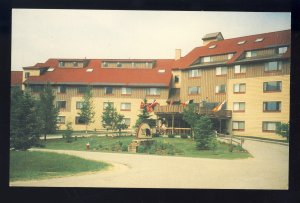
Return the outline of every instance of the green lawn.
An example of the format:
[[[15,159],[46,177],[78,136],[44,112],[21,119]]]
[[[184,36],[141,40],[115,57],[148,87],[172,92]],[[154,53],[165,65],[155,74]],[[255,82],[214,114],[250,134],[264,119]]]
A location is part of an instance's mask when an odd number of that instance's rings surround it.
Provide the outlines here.
[[[105,169],[110,165],[103,162],[99,162],[82,159],[74,156],[54,153],[45,152],[17,151],[10,151],[10,181],[40,179],[70,175],[83,172],[89,172],[101,170]]]
[[[147,150],[146,149],[144,153],[156,154],[161,155],[170,155],[192,157],[212,158],[223,159],[228,159],[247,158],[252,156],[248,152],[238,147],[234,148],[233,152],[229,152],[229,146],[226,144],[222,144],[220,143],[218,148],[215,152],[207,150],[197,150],[195,146],[195,142],[190,139],[172,138],[164,138],[160,137],[154,139],[158,144],[170,147],[172,149],[160,150],[155,152]],[[60,149],[75,150],[86,151],[86,143],[90,142],[90,147],[91,151],[114,152],[124,153],[128,153],[127,148],[128,144],[132,141],[133,137],[91,137],[87,138],[79,138],[71,143],[66,143],[63,139],[59,139],[47,140],[45,148],[50,149]]]

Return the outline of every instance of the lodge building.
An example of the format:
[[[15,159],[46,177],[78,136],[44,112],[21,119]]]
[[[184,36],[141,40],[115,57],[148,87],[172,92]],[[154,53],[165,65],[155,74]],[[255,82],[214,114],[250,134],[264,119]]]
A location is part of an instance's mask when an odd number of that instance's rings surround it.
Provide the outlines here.
[[[205,35],[202,39],[202,44],[181,57],[181,49],[175,49],[175,59],[50,59],[43,63],[38,63],[33,66],[23,68],[23,87],[31,90],[34,95],[38,95],[45,84],[50,83],[53,87],[56,97],[56,105],[60,107],[58,120],[61,130],[67,121],[71,121],[74,130],[84,130],[85,127],[78,117],[78,113],[81,106],[82,97],[88,86],[92,87],[93,103],[96,114],[94,123],[89,126],[89,130],[102,129],[101,120],[101,114],[109,101],[118,111],[126,117],[124,121],[131,130],[139,114],[141,101],[145,98],[151,103],[155,98],[159,104],[151,114],[153,118],[158,118],[167,123],[168,128],[170,133],[183,133],[188,131],[188,126],[182,119],[182,112],[185,107],[182,103],[192,100],[196,104],[198,113],[210,116],[217,131],[234,135],[259,137],[275,139],[283,139],[275,134],[276,122],[289,122],[290,82],[290,54],[291,34],[290,30],[279,31],[228,39],[224,39],[222,33],[218,32]],[[212,112],[212,108],[226,100],[221,110],[217,112]]]

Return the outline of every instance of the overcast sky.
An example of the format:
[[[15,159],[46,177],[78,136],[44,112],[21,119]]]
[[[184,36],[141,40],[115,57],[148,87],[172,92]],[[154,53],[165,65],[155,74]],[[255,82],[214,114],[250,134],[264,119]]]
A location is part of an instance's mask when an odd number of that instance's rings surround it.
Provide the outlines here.
[[[22,70],[21,67],[34,65],[38,62],[44,62],[50,58],[91,58],[122,59],[135,58],[139,59],[174,58],[176,48],[181,48],[183,56],[195,47],[203,45],[201,38],[206,34],[220,31],[225,39],[261,33],[290,29],[291,23],[291,17],[290,13],[264,13],[242,12],[222,12],[180,11],[118,11],[96,10],[67,10],[23,9],[13,9],[12,14],[12,70]]]

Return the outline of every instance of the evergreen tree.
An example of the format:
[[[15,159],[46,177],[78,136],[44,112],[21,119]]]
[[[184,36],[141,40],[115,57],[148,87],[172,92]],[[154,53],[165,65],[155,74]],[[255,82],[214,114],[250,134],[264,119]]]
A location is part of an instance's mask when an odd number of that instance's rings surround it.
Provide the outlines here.
[[[196,115],[196,111],[195,109],[196,107],[194,103],[190,103],[192,104],[188,104],[186,108],[184,108],[182,115],[183,113],[183,120],[187,122],[190,125],[191,129],[192,137],[194,141],[194,133],[195,135],[194,128],[197,121],[200,117],[197,113]]]
[[[147,99],[143,99],[145,100],[143,101],[145,105],[143,109],[142,108],[140,115],[139,113],[138,118],[134,126],[136,128],[138,128],[139,127],[141,123],[146,123],[151,127],[155,127],[156,123],[155,119],[151,119],[149,113],[148,111],[147,113],[146,103],[147,105]]]
[[[44,136],[44,140],[46,141],[47,134],[54,133],[56,133],[55,132],[57,128],[57,117],[59,112],[59,108],[55,106],[54,102],[55,98],[54,92],[53,91],[50,85],[48,84],[43,90],[40,95],[40,100],[38,101],[39,113],[39,117],[41,124],[41,132]]]
[[[39,142],[40,132],[40,121],[38,116],[38,112],[36,106],[37,105],[35,101],[31,96],[29,92],[25,91],[24,95],[20,89],[14,89],[11,94],[11,109],[10,132],[10,146],[15,149],[20,150],[26,150],[33,146],[37,146]]]
[[[73,131],[72,124],[71,122],[67,122],[66,127],[66,129],[63,134],[63,138],[65,139],[67,143],[71,143],[72,141],[72,135]]]
[[[289,122],[287,123],[281,123],[277,124],[276,129],[276,134],[280,135],[288,139],[286,140],[289,141]]]
[[[196,147],[201,150],[210,149],[216,150],[215,149],[217,146],[217,141],[212,127],[212,123],[209,117],[205,116],[200,116],[196,121],[194,125],[195,135]]]
[[[112,131],[117,130],[119,131],[119,135],[121,134],[121,130],[124,129],[128,128],[128,127],[124,122],[124,115],[119,114],[116,110],[109,101],[107,104],[108,104],[104,111],[103,110],[102,119],[102,126],[108,129],[109,127]]]
[[[87,129],[88,125],[89,125],[95,121],[93,120],[95,115],[93,104],[92,97],[91,87],[88,87],[86,92],[84,94],[82,102],[82,107],[81,105],[80,112],[77,114],[79,115],[79,119],[83,121],[85,124],[86,128],[86,132],[87,134]]]

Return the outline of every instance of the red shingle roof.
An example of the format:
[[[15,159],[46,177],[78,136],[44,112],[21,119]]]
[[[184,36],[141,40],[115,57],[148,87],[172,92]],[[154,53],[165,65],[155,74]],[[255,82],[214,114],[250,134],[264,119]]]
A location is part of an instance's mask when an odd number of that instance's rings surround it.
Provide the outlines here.
[[[160,59],[156,60],[156,66],[152,69],[140,69],[118,68],[101,68],[101,59],[89,59],[89,64],[84,68],[58,68],[57,66],[53,66],[55,64],[54,59],[51,59],[52,66],[54,69],[52,72],[47,72],[40,76],[30,76],[24,83],[48,83],[46,82],[61,84],[82,84],[101,85],[144,86],[162,86],[167,87],[170,85],[171,77],[172,77],[171,70],[174,60],[168,59]],[[165,69],[165,72],[163,73],[158,72],[159,69]],[[89,68],[93,68],[92,72],[85,71]],[[50,59],[44,64],[49,63]],[[55,59],[58,61],[60,59]]]
[[[23,85],[22,84],[23,71],[11,71],[11,86]]]
[[[227,63],[229,64],[235,62],[242,53],[248,50],[251,50],[267,48],[271,46],[282,45],[286,45],[290,44],[291,40],[291,30],[285,30],[283,31],[273,32],[242,37],[227,39],[219,41],[214,41],[209,43],[205,46],[197,47],[195,48],[185,56],[175,62],[175,68],[187,68],[196,60],[200,57],[205,56],[216,55],[228,53],[234,53],[234,55]],[[254,42],[258,38],[263,38],[263,41],[259,42]],[[245,43],[240,45],[236,43],[240,41],[246,41]],[[209,49],[210,45],[216,45],[216,48]],[[287,55],[283,55],[283,57],[287,57]]]

